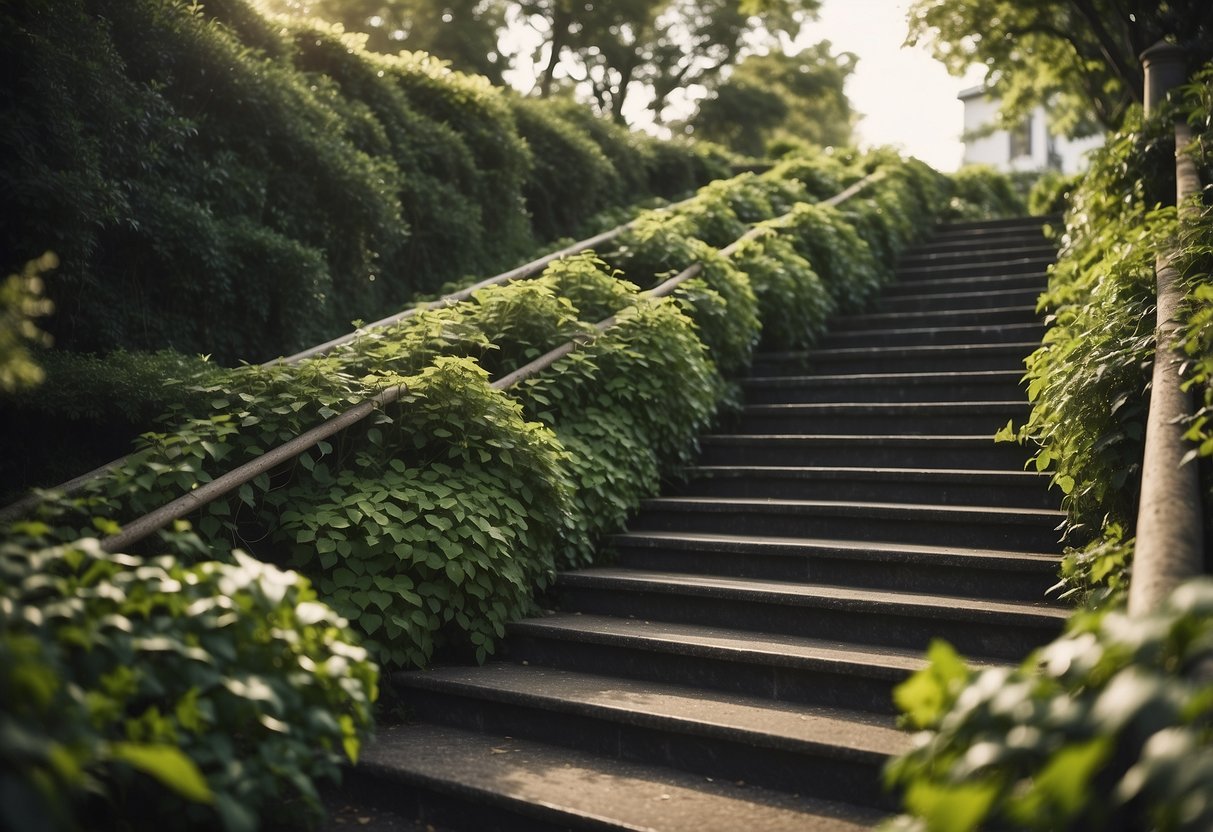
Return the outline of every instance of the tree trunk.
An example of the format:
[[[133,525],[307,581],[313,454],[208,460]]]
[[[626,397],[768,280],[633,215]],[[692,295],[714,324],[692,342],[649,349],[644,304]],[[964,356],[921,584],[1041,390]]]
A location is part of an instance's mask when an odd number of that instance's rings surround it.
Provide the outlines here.
[[[548,98],[551,92],[555,70],[566,43],[572,19],[571,9],[566,9],[564,4],[557,4],[553,14],[551,48],[549,59],[540,76],[540,88],[539,93],[541,98]]]

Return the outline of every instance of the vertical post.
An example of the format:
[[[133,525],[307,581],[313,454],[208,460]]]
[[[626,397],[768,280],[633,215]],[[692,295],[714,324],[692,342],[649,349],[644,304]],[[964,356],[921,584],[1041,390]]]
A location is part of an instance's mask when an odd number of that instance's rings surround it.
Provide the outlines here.
[[[1144,110],[1147,117],[1151,115],[1165,99],[1168,92],[1186,81],[1186,52],[1180,47],[1160,40],[1140,55],[1144,73]]]
[[[1183,390],[1180,369],[1183,357],[1178,348],[1180,321],[1179,313],[1184,294],[1179,276],[1163,253],[1156,260],[1157,302],[1156,345],[1142,468],[1141,497],[1137,522],[1137,543],[1128,601],[1130,614],[1139,615],[1154,611],[1178,584],[1203,572],[1202,505],[1196,464],[1181,464],[1190,445],[1183,438],[1183,422],[1194,412],[1191,392]],[[1184,51],[1161,41],[1141,55],[1145,76],[1145,108],[1147,115],[1159,108],[1169,91],[1186,81]],[[1199,190],[1199,182],[1193,187],[1190,161],[1180,150],[1191,139],[1186,124],[1176,123],[1177,203],[1182,209],[1190,194]]]

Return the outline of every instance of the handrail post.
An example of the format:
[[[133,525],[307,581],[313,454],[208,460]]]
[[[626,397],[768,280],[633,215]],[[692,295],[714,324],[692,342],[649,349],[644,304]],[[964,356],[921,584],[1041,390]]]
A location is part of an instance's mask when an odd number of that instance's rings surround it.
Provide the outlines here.
[[[1182,462],[1191,445],[1183,438],[1184,424],[1193,412],[1193,396],[1182,387],[1181,366],[1184,358],[1179,346],[1182,323],[1180,313],[1185,291],[1168,255],[1158,254],[1156,262],[1157,301],[1156,344],[1142,467],[1141,495],[1137,524],[1137,539],[1128,602],[1130,615],[1150,614],[1183,581],[1203,572],[1203,510],[1196,464]],[[1156,111],[1170,91],[1186,81],[1184,53],[1179,47],[1160,42],[1141,55],[1145,76],[1145,110],[1147,114]],[[1176,122],[1177,203],[1181,211],[1199,186],[1191,160],[1182,151],[1191,138],[1186,123]]]

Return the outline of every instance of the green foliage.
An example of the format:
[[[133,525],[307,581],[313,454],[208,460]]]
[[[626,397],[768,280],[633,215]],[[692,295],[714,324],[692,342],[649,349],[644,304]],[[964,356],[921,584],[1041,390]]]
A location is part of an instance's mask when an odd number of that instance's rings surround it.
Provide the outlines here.
[[[1001,101],[1004,124],[1012,126],[1041,104],[1049,110],[1052,130],[1068,135],[1086,135],[1099,127],[1111,131],[1123,129],[1135,103],[1140,104],[1144,81],[1139,55],[1162,39],[1182,46],[1189,69],[1213,59],[1213,22],[1206,3],[1196,0],[1143,4],[1121,0],[919,0],[910,8],[908,45],[922,44],[957,77],[976,63],[989,68],[984,82],[990,94]]]
[[[544,240],[573,234],[584,219],[619,201],[623,190],[620,176],[598,144],[582,133],[578,125],[565,120],[544,102],[536,99],[512,98],[511,105],[519,130],[533,154],[534,164],[524,195],[534,231]]]
[[[792,242],[768,228],[764,234],[743,244],[732,258],[737,267],[748,276],[758,305],[758,317],[762,323],[762,341],[767,348],[800,349],[808,347],[825,331],[826,321],[835,308],[834,298],[828,293],[807,259],[798,254]]]
[[[902,817],[889,828],[908,830],[974,830],[979,828],[1200,830],[1213,824],[1208,785],[1213,775],[1213,686],[1206,671],[1213,652],[1213,583],[1205,577],[1181,586],[1158,613],[1131,618],[1123,612],[1079,616],[1064,636],[1036,652],[1018,668],[970,669],[945,643],[932,646],[929,666],[898,687],[895,696],[908,726],[918,730],[915,749],[889,766],[887,780],[906,791],[906,806],[914,817]]]
[[[1092,166],[1072,195],[1061,252],[1039,305],[1050,312],[1050,327],[1040,348],[1027,361],[1027,376],[1032,413],[1017,435],[1038,447],[1032,462],[1037,471],[1052,471],[1052,481],[1065,495],[1062,506],[1068,511],[1068,542],[1102,552],[1100,540],[1106,536],[1113,552],[1132,537],[1135,520],[1150,368],[1154,345],[1153,313],[1155,256],[1175,239],[1174,209],[1153,210],[1173,187],[1173,143],[1161,123],[1133,124],[1133,129],[1110,138],[1106,146],[1093,157]],[[1118,595],[1128,583],[1120,569],[1104,569],[1114,561],[1086,555],[1074,551],[1062,573],[1066,586],[1096,600]]]
[[[50,339],[34,323],[35,319],[49,315],[54,306],[42,297],[43,286],[40,273],[57,266],[57,258],[48,252],[38,259],[27,263],[20,274],[10,274],[0,286],[0,394],[39,385],[44,377],[43,371],[34,360],[28,349],[30,345],[47,345]]]
[[[695,437],[709,423],[715,408],[714,368],[691,320],[680,311],[679,304],[665,299],[631,305],[619,313],[617,324],[578,352],[524,382],[518,393],[528,412],[552,427],[567,452],[568,473],[574,484],[574,517],[559,548],[557,565],[562,568],[591,565],[603,535],[620,530],[629,514],[636,509],[642,499],[656,493],[661,477],[689,463]]]
[[[1068,209],[1071,195],[1082,182],[1083,177],[1080,173],[1067,176],[1055,171],[1048,171],[1043,174],[1032,184],[1028,197],[1028,212],[1035,216],[1045,216],[1055,214],[1064,214]]]
[[[831,44],[825,41],[806,48],[793,55],[780,51],[748,56],[702,101],[688,125],[696,137],[718,142],[741,154],[762,158],[771,142],[790,137],[823,147],[846,146],[853,141],[852,131],[856,117],[844,92],[845,82],[855,68],[856,56],[850,53],[831,54]]]
[[[317,465],[293,487],[267,495],[267,502],[280,519],[274,535],[285,543],[291,564],[314,577],[321,595],[358,625],[375,655],[383,664],[426,666],[436,645],[445,641],[473,645],[478,662],[491,653],[507,622],[527,613],[532,592],[550,580],[557,535],[570,520],[563,451],[548,428],[523,420],[520,406],[487,385],[487,374],[469,362],[440,357],[433,366],[404,380],[409,392],[399,402],[400,413],[378,452],[359,452],[334,475]]]
[[[1027,208],[1023,200],[1016,191],[1009,176],[988,166],[980,165],[967,165],[951,176],[953,194],[946,216],[953,219],[985,219],[1020,216],[1026,213]]]
[[[30,485],[49,486],[116,458],[128,449],[131,439],[155,423],[157,417],[173,406],[182,404],[188,394],[183,383],[218,371],[211,363],[172,352],[138,353],[119,351],[106,356],[74,355],[51,350],[35,354],[46,381],[34,389],[0,394],[0,494],[11,494]]]
[[[204,563],[189,568],[170,556],[147,559],[103,553],[96,540],[81,539],[68,546],[40,546],[41,523],[16,525],[0,551],[0,653],[1,731],[0,778],[6,798],[0,811],[8,829],[103,827],[152,828],[169,816],[182,829],[250,830],[266,824],[313,821],[320,810],[316,781],[337,778],[342,761],[355,758],[369,724],[378,675],[339,617],[317,601],[305,579],[238,554],[232,564]]]
[[[491,272],[512,265],[534,248],[535,238],[567,234],[601,209],[654,194],[672,197],[728,172],[719,149],[682,140],[665,144],[601,126],[581,136],[592,122],[569,114],[568,106],[520,104],[528,137],[520,136],[513,100],[479,76],[462,75],[423,53],[377,54],[364,49],[364,38],[299,20],[267,20],[241,0],[196,4],[155,0],[68,0],[50,13],[36,0],[19,0],[0,11],[0,39],[11,81],[0,93],[0,183],[9,197],[12,220],[0,228],[6,271],[52,248],[62,266],[45,284],[58,313],[46,326],[62,348],[83,351],[166,348],[210,354],[221,363],[269,358],[333,336],[354,319],[372,319],[466,274]],[[555,167],[567,162],[594,179],[574,189]]]
[[[771,224],[778,231],[788,233],[798,254],[808,261],[819,275],[826,290],[840,312],[854,312],[863,308],[881,286],[892,274],[892,263],[879,263],[871,248],[839,210],[825,205],[800,203],[790,213]]]

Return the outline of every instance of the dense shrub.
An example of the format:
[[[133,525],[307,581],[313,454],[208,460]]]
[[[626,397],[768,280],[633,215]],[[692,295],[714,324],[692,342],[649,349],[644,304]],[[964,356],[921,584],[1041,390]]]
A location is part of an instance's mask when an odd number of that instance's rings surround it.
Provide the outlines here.
[[[204,563],[188,568],[172,557],[144,559],[101,552],[96,540],[81,539],[67,546],[38,546],[39,524],[25,524],[0,550],[0,688],[4,702],[0,722],[5,738],[0,755],[0,780],[5,796],[0,812],[8,829],[152,827],[171,816],[177,828],[243,830],[313,821],[321,809],[315,781],[336,778],[342,761],[356,758],[376,693],[376,672],[339,618],[316,599],[305,579],[238,554],[232,564]]]
[[[688,462],[695,437],[708,423],[716,406],[711,364],[690,320],[669,300],[639,303],[620,312],[617,325],[583,349],[523,383],[517,394],[532,416],[551,426],[568,455],[566,466],[574,486],[574,520],[566,531],[558,551],[557,565],[563,568],[591,565],[604,535],[618,531],[641,500],[657,492],[661,476]]]
[[[1135,829],[1202,830],[1213,824],[1209,785],[1213,780],[1213,685],[1207,671],[1213,656],[1213,581],[1200,579],[1179,588],[1159,612],[1131,618],[1122,611],[1077,618],[1067,634],[1033,654],[1018,668],[971,669],[943,642],[931,647],[931,665],[897,688],[895,696],[917,734],[915,750],[896,761],[888,772],[890,782],[907,787],[906,804],[916,818],[903,817],[890,828],[905,830],[953,829],[962,832],[981,828],[1126,830]]]
[[[0,96],[0,183],[9,199],[11,221],[0,228],[6,273],[49,248],[59,255],[61,267],[46,283],[58,312],[48,325],[61,348],[105,352],[119,347],[207,353],[226,364],[287,353],[337,333],[353,319],[375,319],[417,295],[468,274],[506,267],[534,248],[535,238],[568,233],[604,207],[685,192],[727,172],[728,157],[710,146],[642,139],[572,114],[571,108],[517,102],[479,77],[452,72],[440,61],[421,54],[384,55],[365,51],[360,38],[297,20],[266,20],[241,0],[199,4],[153,0],[68,0],[52,8],[36,0],[19,0],[0,11],[0,37],[6,82]],[[572,159],[585,176],[583,188],[570,190],[571,177],[556,176],[555,164]],[[528,136],[520,135],[514,110],[521,112]]]
[[[1124,560],[1122,547],[1101,542],[1105,534],[1111,539],[1132,538],[1135,521],[1150,368],[1154,345],[1155,252],[1174,236],[1174,209],[1154,210],[1174,187],[1173,145],[1159,121],[1143,124],[1137,117],[1126,132],[1110,137],[1106,147],[1096,152],[1084,181],[1072,194],[1058,262],[1051,271],[1049,287],[1039,304],[1052,314],[1043,345],[1027,360],[1028,395],[1034,406],[1027,422],[1018,428],[1018,439],[1036,445],[1035,468],[1052,472],[1054,484],[1064,492],[1063,506],[1069,514],[1069,542],[1075,546],[1094,545],[1099,556],[1073,554],[1064,574],[1072,590],[1084,593],[1097,590],[1093,601],[1100,602],[1110,584],[1122,590],[1127,584],[1113,564]]]
[[[48,485],[62,481],[114,459],[126,451],[132,438],[155,424],[156,418],[188,395],[181,383],[218,371],[211,363],[169,351],[150,353],[115,352],[107,356],[74,355],[41,350],[34,356],[46,378],[38,387],[0,396],[0,495],[13,496],[23,485]]]
[[[1069,208],[1070,194],[1082,183],[1083,174],[1064,175],[1058,172],[1045,172],[1034,182],[1029,192],[1027,203],[1028,213],[1037,216],[1044,216],[1056,214],[1064,214]]]
[[[945,215],[950,219],[986,219],[1004,217],[1020,216],[1026,213],[1026,206],[1022,197],[1017,192],[1010,176],[985,165],[970,165],[963,167],[951,176],[953,195]]]

